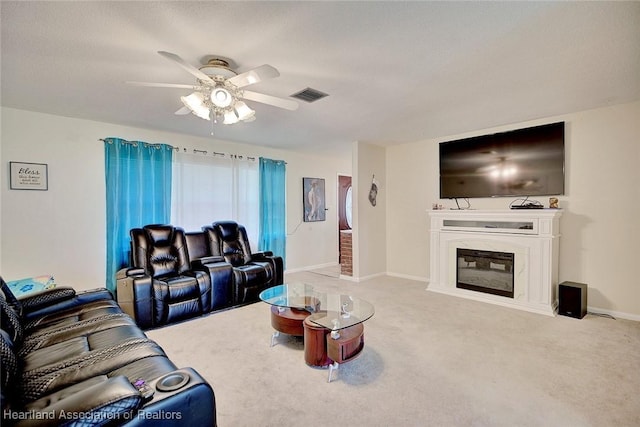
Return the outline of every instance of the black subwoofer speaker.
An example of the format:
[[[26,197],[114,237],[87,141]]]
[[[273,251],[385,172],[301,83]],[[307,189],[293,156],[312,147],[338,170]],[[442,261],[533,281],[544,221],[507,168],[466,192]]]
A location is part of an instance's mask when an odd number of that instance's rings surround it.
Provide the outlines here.
[[[558,314],[581,319],[587,314],[587,284],[566,281],[560,284],[559,284],[558,309]]]

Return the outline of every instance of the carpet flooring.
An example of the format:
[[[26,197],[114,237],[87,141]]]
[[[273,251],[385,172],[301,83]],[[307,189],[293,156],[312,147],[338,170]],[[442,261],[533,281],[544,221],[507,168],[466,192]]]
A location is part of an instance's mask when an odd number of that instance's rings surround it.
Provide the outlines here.
[[[213,386],[216,395],[218,426],[501,426],[640,426],[640,322],[589,315],[580,320],[562,316],[552,317],[426,291],[426,283],[391,277],[380,277],[358,283],[340,280],[329,275],[302,272],[286,275],[285,282],[313,284],[318,290],[354,295],[373,303],[377,312],[365,325],[365,347],[359,358],[339,367],[331,383],[327,383],[328,370],[308,367],[304,362],[303,343],[300,338],[281,335],[274,347],[270,347],[271,330],[268,304],[259,303],[210,315],[148,332],[149,337],[157,341],[179,367],[193,367]]]

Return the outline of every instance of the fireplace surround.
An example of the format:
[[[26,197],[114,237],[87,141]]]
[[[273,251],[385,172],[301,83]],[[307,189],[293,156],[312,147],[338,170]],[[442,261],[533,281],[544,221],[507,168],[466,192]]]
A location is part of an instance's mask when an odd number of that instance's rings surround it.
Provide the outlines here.
[[[555,315],[557,304],[559,233],[559,219],[563,212],[557,208],[536,210],[439,210],[429,211],[430,223],[430,278],[427,290],[491,303],[548,315]],[[461,287],[459,277],[462,266],[467,277]],[[469,275],[473,276],[471,284],[467,283]]]

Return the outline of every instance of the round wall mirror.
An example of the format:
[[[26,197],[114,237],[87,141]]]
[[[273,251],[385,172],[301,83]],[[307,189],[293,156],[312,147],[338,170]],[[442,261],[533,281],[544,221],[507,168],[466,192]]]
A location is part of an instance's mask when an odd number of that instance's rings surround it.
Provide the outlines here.
[[[349,186],[346,193],[345,200],[346,221],[349,228],[353,228],[352,223],[352,186]]]

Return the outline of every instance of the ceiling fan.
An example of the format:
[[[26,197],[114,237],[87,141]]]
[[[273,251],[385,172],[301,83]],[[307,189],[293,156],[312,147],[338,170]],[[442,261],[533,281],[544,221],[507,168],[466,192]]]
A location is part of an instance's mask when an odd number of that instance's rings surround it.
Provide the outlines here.
[[[207,120],[223,118],[223,124],[232,124],[242,121],[246,122],[255,120],[255,112],[243,100],[253,101],[289,110],[296,110],[298,106],[297,102],[261,93],[245,90],[245,87],[267,79],[278,77],[280,73],[273,67],[266,64],[240,74],[230,68],[227,60],[219,58],[212,58],[202,67],[196,68],[177,55],[166,51],[157,51],[160,55],[176,63],[185,70],[196,77],[196,84],[190,85],[186,84],[156,83],[128,81],[127,84],[138,86],[189,89],[194,91],[189,95],[180,97],[184,106],[175,112],[178,116],[191,113],[203,119]]]

